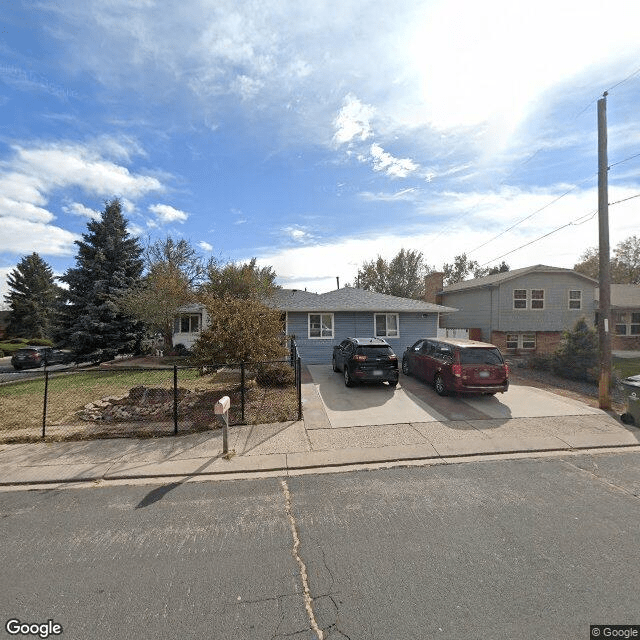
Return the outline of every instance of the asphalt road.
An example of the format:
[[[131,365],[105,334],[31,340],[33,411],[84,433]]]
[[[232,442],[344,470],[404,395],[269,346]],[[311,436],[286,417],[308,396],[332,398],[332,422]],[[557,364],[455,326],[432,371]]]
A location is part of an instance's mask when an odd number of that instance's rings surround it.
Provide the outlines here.
[[[16,380],[27,379],[41,377],[44,375],[44,367],[28,369],[17,371],[11,366],[11,358],[6,356],[0,359],[0,382],[8,382]],[[69,367],[69,365],[58,364],[50,366],[48,371],[58,371],[63,370]]]
[[[640,624],[640,553],[640,453],[624,453],[497,461],[269,479],[7,492],[0,493],[2,532],[0,598],[3,625],[11,617],[32,623],[51,619],[63,626],[63,638],[212,638],[229,639],[316,638],[315,624],[325,639],[532,639],[589,638],[589,623]],[[305,586],[311,598],[305,607]]]

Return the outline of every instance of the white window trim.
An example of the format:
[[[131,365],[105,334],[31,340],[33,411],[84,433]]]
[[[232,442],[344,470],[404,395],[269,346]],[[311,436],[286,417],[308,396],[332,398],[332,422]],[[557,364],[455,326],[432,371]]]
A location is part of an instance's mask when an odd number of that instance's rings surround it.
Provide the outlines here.
[[[513,303],[513,311],[522,311],[528,309],[528,295],[526,289],[513,289],[512,295]],[[515,295],[516,291],[525,291],[525,298],[516,298]],[[524,300],[524,307],[516,307],[516,301],[520,302]]]
[[[400,332],[399,313],[374,313],[373,328],[373,335],[376,337],[386,339],[396,339],[400,338]],[[388,331],[386,319],[389,316],[396,316],[397,335],[391,336],[386,335]],[[376,331],[376,320],[378,316],[385,316],[385,335],[378,335]]]
[[[569,290],[568,295],[568,309],[571,311],[582,311],[582,290]],[[571,298],[571,293],[578,293],[580,294],[579,298]],[[572,307],[571,304],[573,302],[578,302],[579,307]]]
[[[309,312],[308,315],[308,339],[313,340],[330,340],[334,339],[335,329],[335,321],[333,313],[323,312]],[[320,323],[322,326],[322,316],[331,316],[331,336],[311,336],[311,316],[319,315],[321,318]],[[322,328],[321,331],[322,334]]]
[[[545,302],[546,294],[545,289],[535,289],[535,291],[542,291],[542,298],[533,300],[533,293],[534,289],[529,290],[530,306],[530,310],[535,311],[541,311],[545,309]],[[542,302],[542,307],[533,307],[534,300],[536,302]]]
[[[639,325],[640,323],[633,322],[633,315],[639,313],[636,311],[629,310],[627,311],[617,312],[613,318],[614,330],[614,335],[621,337],[639,338],[640,333],[632,333],[632,327]],[[618,333],[617,330],[618,326],[625,326],[625,333]]]
[[[183,313],[179,313],[174,320],[174,330],[173,335],[193,335],[201,333],[202,330],[203,318],[201,313],[193,312],[185,312]],[[195,332],[191,330],[191,317],[198,316],[198,328]],[[189,331],[182,331],[182,318],[189,316]],[[175,332],[175,324],[177,320],[180,330]]]
[[[514,333],[507,333],[505,336],[505,345],[506,343],[507,336],[517,336],[517,346],[515,347],[507,346],[508,349],[516,349],[521,350],[532,351],[537,348],[537,336],[536,332],[530,332],[518,333],[512,332]],[[534,339],[534,347],[523,347],[525,333],[527,335],[532,335]]]

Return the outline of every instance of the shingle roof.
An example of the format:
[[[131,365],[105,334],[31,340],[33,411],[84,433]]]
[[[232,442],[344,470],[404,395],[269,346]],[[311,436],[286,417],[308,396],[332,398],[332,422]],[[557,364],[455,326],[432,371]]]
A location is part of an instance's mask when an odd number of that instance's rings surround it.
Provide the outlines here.
[[[571,269],[562,268],[544,265],[540,264],[478,278],[468,280],[444,287],[442,292],[447,293],[475,288],[494,286],[504,282],[532,272],[555,273],[569,273],[585,279],[597,286],[597,281]]]
[[[611,306],[619,308],[640,308],[640,285],[622,284],[611,284],[610,297]],[[596,287],[595,297],[597,303],[599,300],[599,289]]]
[[[305,312],[324,311],[330,312],[343,311],[400,312],[428,312],[435,313],[456,311],[456,309],[423,301],[387,295],[361,289],[349,287],[339,289],[322,294],[317,294],[304,291],[289,289],[280,289],[265,303],[269,306],[285,311],[301,311]]]

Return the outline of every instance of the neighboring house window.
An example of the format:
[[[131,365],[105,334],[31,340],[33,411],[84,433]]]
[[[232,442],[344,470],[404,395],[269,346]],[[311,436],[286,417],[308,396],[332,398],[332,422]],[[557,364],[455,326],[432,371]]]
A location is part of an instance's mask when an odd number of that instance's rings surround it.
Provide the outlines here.
[[[581,310],[582,294],[582,290],[569,290],[569,309],[574,310]]]
[[[544,290],[531,289],[531,309],[544,309]]]
[[[640,335],[640,313],[636,312],[619,312],[615,314],[615,329],[616,335],[624,336],[629,335]]]
[[[521,334],[507,334],[506,339],[506,345],[507,349],[527,349],[532,350],[536,348],[536,337],[535,333],[525,333]]]
[[[515,289],[513,293],[514,298],[513,303],[513,309],[527,309],[527,293],[526,289]]]
[[[309,338],[334,338],[334,316],[332,313],[326,314],[310,314],[308,316],[308,324]]]
[[[201,323],[201,316],[198,314],[181,314],[174,319],[174,333],[196,333],[200,331]]]
[[[375,337],[399,337],[399,318],[397,313],[389,313],[387,314],[375,314]]]

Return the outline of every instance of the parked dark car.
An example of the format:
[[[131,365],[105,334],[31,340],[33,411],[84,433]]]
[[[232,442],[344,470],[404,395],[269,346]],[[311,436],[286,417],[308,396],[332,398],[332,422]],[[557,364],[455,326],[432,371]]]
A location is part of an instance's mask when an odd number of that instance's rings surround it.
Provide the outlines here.
[[[356,382],[386,382],[394,388],[397,384],[399,375],[398,370],[398,359],[389,345],[385,340],[378,338],[347,338],[333,348],[332,364],[334,372],[343,371],[345,385],[350,388]]]
[[[402,370],[405,375],[414,375],[433,385],[437,393],[442,396],[452,393],[474,393],[491,394],[507,392],[509,385],[509,370],[499,349],[491,344],[477,341],[457,339],[434,339],[420,340],[405,350],[402,361]]]
[[[50,347],[36,346],[29,346],[21,348],[14,352],[11,359],[11,363],[15,370],[19,370],[29,368],[38,368],[42,366],[49,365],[58,364],[66,362],[67,358],[65,353]]]

